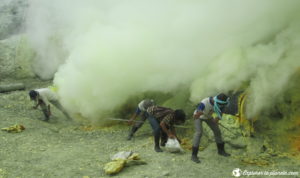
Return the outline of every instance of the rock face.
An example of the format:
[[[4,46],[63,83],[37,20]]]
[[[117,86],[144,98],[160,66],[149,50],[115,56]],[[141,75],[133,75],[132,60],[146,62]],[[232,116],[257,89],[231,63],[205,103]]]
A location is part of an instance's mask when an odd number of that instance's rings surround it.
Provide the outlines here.
[[[4,85],[0,85],[0,93],[3,92],[8,92],[18,90],[23,90],[25,89],[25,85],[22,83],[13,83],[15,84]]]
[[[30,48],[24,35],[21,35],[25,16],[25,12],[27,7],[27,0],[2,0],[0,3],[0,80],[7,79],[21,79],[33,77],[34,75],[31,68],[31,62],[34,57],[34,51]]]
[[[27,0],[1,0],[0,5],[0,40],[1,40],[5,39],[14,34],[18,34],[22,30],[22,26],[24,21],[26,8],[27,6]]]
[[[28,45],[25,37],[21,35],[17,36],[14,36],[8,39],[2,40],[0,42],[0,79],[22,79],[27,78],[34,77],[34,74],[31,69],[31,62],[34,57],[34,53],[32,49],[30,49]]]

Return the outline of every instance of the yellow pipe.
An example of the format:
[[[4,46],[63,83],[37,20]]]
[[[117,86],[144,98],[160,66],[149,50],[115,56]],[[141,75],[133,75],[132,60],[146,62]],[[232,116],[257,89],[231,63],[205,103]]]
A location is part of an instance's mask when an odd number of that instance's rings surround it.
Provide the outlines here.
[[[248,119],[246,115],[246,107],[247,93],[245,92],[239,96],[238,103],[238,112],[237,117],[240,125],[243,129],[242,128],[242,133],[244,136],[248,136],[252,135],[253,132],[254,134],[254,123],[255,119],[254,118]]]

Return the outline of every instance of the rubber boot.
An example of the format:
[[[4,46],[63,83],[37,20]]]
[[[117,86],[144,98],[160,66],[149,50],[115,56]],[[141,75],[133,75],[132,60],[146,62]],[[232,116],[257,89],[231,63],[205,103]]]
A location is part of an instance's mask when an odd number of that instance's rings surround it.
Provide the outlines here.
[[[196,163],[200,163],[201,162],[197,156],[199,149],[199,147],[194,147],[193,145],[192,149],[192,153],[191,160]]]
[[[131,140],[134,134],[138,129],[138,127],[133,126],[127,138],[127,140]]]
[[[155,135],[157,136],[154,136],[154,140],[155,144],[154,150],[157,152],[162,152],[162,151],[159,145],[159,140],[160,136],[159,135]]]
[[[227,153],[226,154],[224,147],[224,142],[222,143],[217,143],[218,153],[219,155],[227,157],[231,155]]]

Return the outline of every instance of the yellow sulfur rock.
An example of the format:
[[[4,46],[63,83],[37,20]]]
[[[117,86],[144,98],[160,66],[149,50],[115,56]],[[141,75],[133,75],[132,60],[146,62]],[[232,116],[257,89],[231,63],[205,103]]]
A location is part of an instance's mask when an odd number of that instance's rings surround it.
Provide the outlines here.
[[[121,159],[118,159],[120,160],[116,160],[108,163],[104,166],[104,169],[105,173],[110,175],[111,174],[115,174],[119,172],[124,168],[126,161]]]
[[[138,153],[133,153],[129,158],[128,156],[128,160],[140,160],[140,157]]]
[[[24,129],[25,131],[25,127],[22,125],[17,124],[15,125],[10,127],[4,128],[1,129],[1,130],[14,133],[18,133],[23,131]]]

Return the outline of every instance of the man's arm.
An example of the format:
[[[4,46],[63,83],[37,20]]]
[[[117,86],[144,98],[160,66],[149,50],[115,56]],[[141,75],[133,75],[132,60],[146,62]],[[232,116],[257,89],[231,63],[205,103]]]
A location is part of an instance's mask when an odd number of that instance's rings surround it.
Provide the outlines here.
[[[195,119],[199,119],[202,114],[203,116],[203,111],[205,108],[205,104],[201,102],[198,106],[193,115],[194,120]]]
[[[134,121],[138,116],[139,114],[134,113],[130,120],[128,122],[129,125],[132,125]]]
[[[194,114],[193,115],[194,120],[195,119],[199,119],[202,114],[203,116],[203,112],[197,110],[197,112],[196,110]]]
[[[166,124],[163,120],[160,124],[160,126],[164,132],[168,135],[169,138],[176,138],[176,137],[172,131],[168,129],[167,130]]]
[[[128,122],[129,125],[133,124],[134,120],[139,116],[142,111],[138,108],[137,108],[135,112],[131,118]]]
[[[41,103],[37,103],[34,107],[33,105],[33,109],[37,109],[40,104]]]
[[[48,106],[48,115],[50,116],[51,115],[50,104],[48,104],[47,108]]]
[[[38,107],[42,102],[42,100],[41,102],[38,98],[33,102],[37,104],[34,106],[33,105],[33,109],[37,109]]]
[[[178,138],[176,131],[174,126],[171,126],[170,129],[172,133],[173,133],[175,137],[178,141],[180,143],[181,143],[181,139]]]

